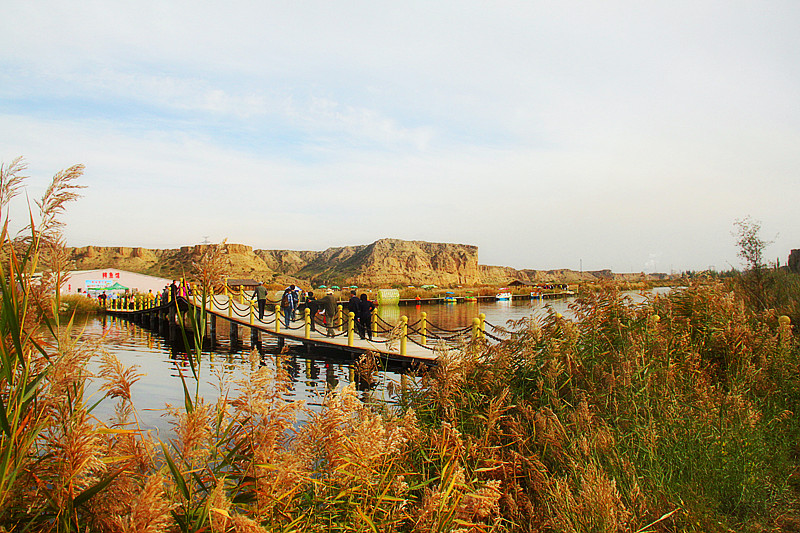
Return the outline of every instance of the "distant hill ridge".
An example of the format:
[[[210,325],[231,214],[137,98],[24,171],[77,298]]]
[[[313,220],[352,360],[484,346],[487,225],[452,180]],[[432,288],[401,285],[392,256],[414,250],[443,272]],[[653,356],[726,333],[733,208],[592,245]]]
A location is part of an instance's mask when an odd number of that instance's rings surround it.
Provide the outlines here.
[[[222,244],[228,277],[257,279],[270,283],[306,282],[313,285],[328,284],[371,286],[415,285],[432,284],[443,286],[493,284],[503,284],[515,279],[530,282],[572,282],[605,279],[642,279],[643,274],[613,274],[610,270],[578,272],[567,269],[551,270],[518,270],[510,267],[479,265],[478,260],[478,247],[473,245],[402,240],[386,238],[364,245],[329,248],[323,251],[255,250],[251,246],[240,244]],[[172,249],[150,249],[135,247],[108,247],[88,246],[68,249],[75,270],[84,270],[102,268],[115,268],[168,278],[174,278],[193,271],[193,265],[211,245],[195,245]],[[643,276],[650,279],[659,279],[667,275],[656,275]]]

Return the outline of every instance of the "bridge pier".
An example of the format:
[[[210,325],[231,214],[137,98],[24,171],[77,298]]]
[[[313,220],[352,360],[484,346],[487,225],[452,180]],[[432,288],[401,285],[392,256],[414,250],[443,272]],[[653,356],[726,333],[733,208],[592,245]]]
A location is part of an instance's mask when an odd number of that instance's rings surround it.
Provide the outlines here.
[[[250,331],[250,338],[251,346],[255,346],[258,344],[259,340],[259,332],[257,328],[251,326]]]
[[[166,309],[161,312],[160,317],[160,332],[163,336],[168,337],[169,331],[169,311],[170,310]]]
[[[232,321],[229,321],[230,326],[229,333],[231,344],[238,343],[239,338],[238,337],[238,324],[234,321],[230,320]]]
[[[178,310],[176,305],[172,305],[169,309],[168,316],[168,325],[169,333],[168,337],[171,342],[174,342],[178,337],[178,333],[177,314]]]

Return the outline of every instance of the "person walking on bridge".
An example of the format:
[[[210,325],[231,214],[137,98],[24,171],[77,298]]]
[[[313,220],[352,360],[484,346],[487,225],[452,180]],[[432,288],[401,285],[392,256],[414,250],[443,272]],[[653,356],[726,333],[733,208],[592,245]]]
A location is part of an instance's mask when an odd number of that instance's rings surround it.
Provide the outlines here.
[[[365,339],[365,334],[372,342],[372,329],[371,325],[372,319],[372,313],[375,308],[375,304],[369,300],[366,294],[362,293],[360,296],[360,313],[358,325],[359,327],[359,333],[361,340]]]
[[[298,302],[298,295],[295,288],[295,285],[291,284],[284,292],[281,299],[281,307],[285,320],[286,328],[290,328],[291,321]]]
[[[329,337],[334,337],[335,335],[333,324],[338,302],[334,296],[333,290],[328,289],[325,296],[318,300],[317,301],[321,309],[324,310],[325,318],[325,324],[327,329],[326,334]]]
[[[267,295],[267,291],[262,281],[258,286],[255,287],[253,298],[257,300],[258,310],[258,316],[259,320],[263,320],[265,310]]]
[[[353,318],[355,321],[354,325],[354,330],[361,332],[361,301],[357,296],[355,290],[351,290],[351,295],[350,299],[348,303],[348,310],[354,314]]]
[[[310,331],[316,331],[315,326],[315,319],[319,309],[319,303],[314,296],[313,292],[309,291],[307,294],[305,305],[309,310],[310,322]]]

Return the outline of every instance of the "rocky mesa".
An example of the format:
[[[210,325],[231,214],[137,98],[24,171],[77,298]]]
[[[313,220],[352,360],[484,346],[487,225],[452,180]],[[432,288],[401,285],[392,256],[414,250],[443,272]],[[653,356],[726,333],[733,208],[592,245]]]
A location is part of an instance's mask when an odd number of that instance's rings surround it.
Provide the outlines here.
[[[400,240],[387,238],[365,245],[329,248],[323,251],[255,250],[250,246],[241,244],[202,245],[186,246],[176,249],[156,249],[88,246],[68,249],[74,269],[116,268],[169,278],[192,275],[201,258],[213,246],[219,246],[221,264],[227,277],[256,279],[271,283],[303,282],[315,285],[397,286],[431,284],[442,286],[474,286],[484,284],[503,284],[513,280],[529,282],[573,282],[620,278],[608,270],[592,272],[577,272],[570,270],[519,270],[508,267],[480,265],[478,261],[478,247],[473,245]],[[636,279],[664,276],[635,274]],[[623,275],[627,280],[632,275]]]

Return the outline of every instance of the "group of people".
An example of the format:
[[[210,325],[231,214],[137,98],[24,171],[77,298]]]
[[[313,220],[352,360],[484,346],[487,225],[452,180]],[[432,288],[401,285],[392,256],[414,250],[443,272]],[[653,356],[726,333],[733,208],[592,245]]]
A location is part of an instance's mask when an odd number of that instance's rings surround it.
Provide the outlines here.
[[[326,327],[326,336],[335,337],[334,323],[338,302],[332,289],[328,289],[322,298],[316,299],[312,291],[303,294],[300,288],[293,284],[285,289],[281,297],[280,306],[284,319],[285,327],[289,328],[301,303],[308,307],[311,318],[310,329],[316,332],[316,323],[315,318],[318,314],[322,314],[323,322]],[[372,330],[371,326],[372,312],[375,308],[375,304],[368,299],[366,294],[361,294],[360,298],[356,296],[356,292],[352,290],[347,309],[355,315],[355,325],[361,339],[368,338],[372,341]],[[267,290],[262,282],[255,288],[253,299],[257,301],[259,320],[263,320],[267,299]],[[304,302],[301,302],[301,296],[305,296]]]

